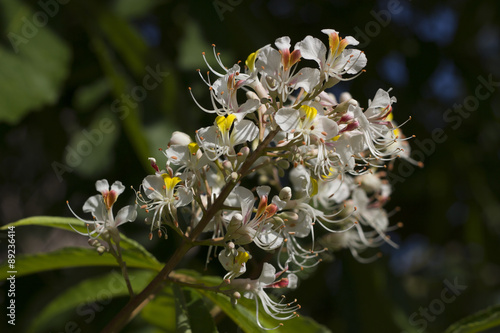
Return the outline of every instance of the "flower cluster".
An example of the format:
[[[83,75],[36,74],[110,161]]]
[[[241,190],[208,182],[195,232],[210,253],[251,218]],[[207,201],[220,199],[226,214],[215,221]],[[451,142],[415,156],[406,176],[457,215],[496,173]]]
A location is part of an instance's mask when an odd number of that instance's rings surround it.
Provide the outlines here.
[[[370,249],[386,243],[397,247],[387,233],[401,225],[390,225],[384,205],[390,199],[391,189],[383,171],[398,157],[409,158],[409,145],[391,116],[396,98],[380,88],[366,104],[345,92],[337,98],[327,90],[340,82],[354,79],[362,73],[367,61],[365,54],[354,47],[359,43],[352,37],[341,38],[335,30],[324,29],[329,41],[326,46],[320,39],[309,36],[292,46],[290,37],[283,37],[249,55],[244,64],[238,63],[226,68],[213,45],[216,68],[202,54],[209,69],[206,76],[199,74],[209,90],[211,107],[204,107],[188,89],[200,109],[215,116],[214,124],[199,129],[193,137],[181,132],[174,132],[165,152],[165,168],[160,168],[155,159],[149,159],[155,172],[144,179],[137,194],[138,205],[150,214],[146,221],[154,232],[166,237],[168,225],[182,236],[209,246],[211,255],[214,246],[221,247],[217,257],[227,273],[224,277],[225,286],[238,295],[257,300],[257,313],[260,304],[267,314],[279,320],[293,318],[300,305],[271,300],[264,288],[294,288],[297,284],[297,272],[319,264],[323,252],[348,249],[359,262],[370,262],[379,255],[368,254]],[[238,278],[246,272],[246,263],[257,248],[276,254],[275,266],[265,262],[259,280]],[[94,233],[113,223],[111,219],[96,215]],[[198,240],[201,233],[210,239]],[[103,194],[102,202],[107,205],[107,197]]]

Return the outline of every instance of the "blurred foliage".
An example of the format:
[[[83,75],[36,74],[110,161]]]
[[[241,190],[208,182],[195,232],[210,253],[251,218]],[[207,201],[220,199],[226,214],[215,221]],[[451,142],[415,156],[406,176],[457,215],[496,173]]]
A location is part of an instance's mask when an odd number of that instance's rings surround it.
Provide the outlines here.
[[[500,155],[500,96],[497,83],[500,79],[500,4],[496,1],[381,1],[371,2],[283,0],[191,1],[147,0],[70,1],[0,0],[0,132],[3,139],[0,143],[0,221],[4,224],[35,215],[70,216],[64,201],[70,200],[73,207],[81,207],[86,198],[93,194],[96,179],[119,180],[136,188],[149,171],[147,156],[163,161],[159,148],[165,147],[173,130],[191,132],[214,121],[195,106],[187,90],[190,86],[202,105],[210,105],[208,92],[195,69],[208,70],[200,54],[205,51],[209,62],[214,65],[211,43],[215,43],[227,67],[280,36],[291,36],[293,44],[309,34],[320,38],[320,29],[332,28],[359,39],[368,59],[367,71],[359,79],[338,84],[333,91],[336,95],[348,89],[363,105],[380,88],[393,88],[398,101],[394,108],[395,119],[401,123],[411,116],[412,120],[402,128],[406,135],[417,135],[410,143],[426,166],[422,170],[399,161],[389,173],[396,189],[390,203],[394,209],[393,222],[403,221],[406,226],[391,235],[401,249],[381,248],[385,256],[373,264],[359,264],[346,253],[337,254],[334,261],[322,265],[290,296],[299,298],[303,313],[336,332],[440,332],[456,321],[500,302],[500,260],[497,255],[500,236],[500,177],[496,177]],[[110,270],[78,268],[47,271],[17,279],[18,329],[23,332],[45,306],[87,279],[97,279]],[[54,251],[67,246],[89,247],[84,238],[65,231],[32,226],[16,229],[17,251],[25,254]],[[176,238],[148,241],[145,227],[140,218],[121,231],[145,246],[160,262],[166,260],[178,244]],[[92,322],[71,310],[65,314],[80,324],[84,332],[97,331],[124,305],[123,298],[107,304]],[[468,287],[443,309],[436,306],[449,280]],[[145,323],[151,322],[146,315],[131,322],[128,332],[152,332]],[[216,316],[219,331],[236,331],[235,324],[226,316]],[[184,263],[202,272],[205,253],[200,253]],[[475,106],[453,112],[478,97],[478,88],[490,93]],[[430,140],[437,129],[443,129],[446,139],[439,142]],[[220,275],[217,265],[209,265],[207,274]],[[258,275],[260,267],[249,267],[249,276]],[[483,80],[494,82],[487,91]],[[133,200],[132,190],[122,195]],[[429,318],[420,311],[431,308]],[[5,246],[5,234],[0,235],[1,245]]]

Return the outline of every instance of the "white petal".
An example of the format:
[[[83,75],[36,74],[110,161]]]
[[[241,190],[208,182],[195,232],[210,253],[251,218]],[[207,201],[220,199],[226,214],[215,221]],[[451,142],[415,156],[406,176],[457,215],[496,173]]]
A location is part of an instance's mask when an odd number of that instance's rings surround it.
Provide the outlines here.
[[[332,29],[322,29],[321,32],[328,35],[334,34],[338,34],[338,32],[336,30]]]
[[[183,186],[180,186],[177,191],[177,194],[179,198],[180,199],[175,201],[175,206],[178,207],[185,206],[192,202],[193,198],[193,193],[187,188]]]
[[[288,285],[287,287],[291,289],[295,289],[297,287],[298,283],[298,279],[297,275],[293,274],[289,274],[287,275],[288,281]]]
[[[267,285],[272,284],[275,280],[275,276],[276,270],[274,266],[266,262],[263,265],[262,271],[260,276],[258,280],[260,284]]]
[[[282,200],[277,196],[275,195],[272,200],[272,204],[273,202],[278,208],[278,210],[281,210],[285,208],[288,201]]]
[[[233,113],[237,118],[238,121],[241,121],[248,113],[253,112],[257,109],[260,105],[261,104],[259,100],[252,99],[248,99],[246,102],[241,105],[235,113]]]
[[[188,160],[190,156],[190,154],[189,150],[187,146],[179,145],[171,145],[165,152],[165,154],[171,163],[175,165],[180,165],[185,164]]]
[[[307,36],[300,42],[296,44],[295,49],[300,49],[301,55],[304,59],[313,60],[317,62],[321,68],[325,61],[326,54],[327,50],[326,47],[321,40],[318,39],[311,36]]]
[[[277,249],[276,248],[280,247],[283,242],[283,237],[278,233],[274,231],[269,231],[267,232],[263,232],[258,235],[258,236],[259,241],[264,245],[266,251]]]
[[[257,136],[259,132],[258,128],[252,121],[244,119],[239,122],[235,125],[230,137],[231,143],[234,146],[245,142],[254,140]]]
[[[292,108],[281,108],[276,112],[275,117],[276,122],[284,132],[289,132],[293,129],[297,128],[299,124],[299,120],[300,114],[299,110]]]
[[[286,49],[288,50],[290,47],[291,46],[290,41],[291,41],[289,37],[288,36],[284,36],[277,39],[276,38],[275,44],[277,48],[281,50]]]
[[[322,132],[326,132],[326,136],[325,139],[328,140],[334,137],[338,134],[338,124],[334,121],[324,116],[320,116],[322,117],[317,117],[317,122],[315,125],[318,131]]]
[[[256,190],[257,193],[259,197],[268,196],[271,189],[269,186],[258,186]]]
[[[366,210],[369,202],[369,200],[364,190],[360,189],[356,189],[352,192],[352,196],[354,204],[361,213],[365,210]]]
[[[162,177],[157,175],[149,175],[144,178],[144,179],[142,183],[144,191],[147,197],[154,200],[163,200],[163,196],[162,194],[166,191],[162,188],[166,185]]]
[[[120,209],[117,214],[115,220],[115,225],[113,226],[117,227],[122,224],[127,222],[131,222],[135,220],[137,216],[136,205],[129,205]]]
[[[358,106],[350,105],[348,109],[348,112],[352,112],[354,116],[354,117],[359,123],[360,127],[364,129],[368,129],[369,127],[369,122],[366,115],[363,113],[362,109]]]
[[[354,37],[350,36],[347,36],[343,39],[347,41],[349,45],[351,45],[355,46],[359,44],[359,40],[358,42]]]
[[[315,69],[307,67],[301,70],[296,74],[292,77],[289,83],[292,86],[296,89],[302,88],[309,93],[319,84],[320,80],[320,73],[318,69]]]
[[[349,74],[354,74],[358,73],[365,67],[367,63],[367,59],[365,53],[359,50],[355,49],[348,49],[343,52],[343,56],[347,57],[349,59],[349,63],[347,63],[346,67],[348,75]]]
[[[240,186],[233,190],[239,200],[241,207],[242,214],[243,218],[248,217],[246,216],[251,215],[253,206],[254,204],[254,197],[253,193],[249,190],[241,186]]]
[[[115,181],[111,187],[111,190],[116,192],[117,196],[124,192],[125,188],[125,186],[119,181]]]
[[[105,179],[104,179],[96,181],[95,187],[96,185],[96,190],[99,192],[109,191],[109,184],[107,180]]]
[[[96,220],[101,221],[105,221],[107,218],[107,210],[104,204],[103,198],[102,195],[95,195],[86,200],[86,201],[83,206],[83,211],[87,213],[92,213]]]
[[[259,71],[263,72],[268,75],[270,75],[276,78],[279,69],[281,64],[281,54],[276,50],[269,45],[259,49],[258,58],[256,62],[256,67]]]

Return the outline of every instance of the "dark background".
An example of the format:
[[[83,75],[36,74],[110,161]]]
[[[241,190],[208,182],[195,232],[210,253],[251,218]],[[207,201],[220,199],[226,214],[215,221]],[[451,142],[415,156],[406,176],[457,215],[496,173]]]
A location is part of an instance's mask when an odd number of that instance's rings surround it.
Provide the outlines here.
[[[184,1],[73,1],[47,7],[35,1],[1,0],[0,51],[0,221],[4,224],[35,215],[71,216],[65,203],[66,199],[78,213],[85,199],[95,193],[94,181],[104,178],[137,188],[144,176],[151,173],[146,157],[154,156],[164,164],[159,148],[165,147],[174,129],[189,133],[212,122],[212,117],[198,109],[187,91],[190,86],[199,102],[209,107],[208,91],[195,69],[208,70],[200,53],[205,51],[210,63],[214,65],[211,44],[215,43],[227,67],[281,36],[291,36],[292,46],[309,34],[328,42],[320,30],[328,27],[358,39],[369,60],[364,75],[333,87],[334,94],[348,91],[365,106],[379,88],[388,89],[398,98],[393,114],[398,123],[413,117],[403,128],[405,135],[417,135],[411,142],[414,157],[426,165],[422,170],[406,162],[398,162],[388,176],[395,188],[387,210],[395,212],[391,223],[402,221],[405,226],[391,235],[401,249],[382,248],[383,258],[371,264],[358,264],[348,252],[337,253],[335,261],[322,264],[294,293],[302,306],[302,312],[336,332],[438,332],[467,315],[500,302],[500,263],[498,246],[500,237],[499,169],[500,147],[500,84],[485,86],[483,82],[500,82],[500,26],[498,1],[264,1],[256,0]],[[107,270],[67,269],[18,279],[18,331],[52,298],[72,284]],[[42,228],[17,228],[17,253],[49,251],[66,246],[87,246],[85,237]],[[160,260],[166,260],[177,242],[173,236],[168,241],[148,240],[148,229],[140,219],[123,227],[122,232],[146,245]],[[85,332],[94,332],[124,304],[119,299],[106,308],[97,320],[83,327]],[[436,304],[448,282],[468,287],[442,308]],[[146,74],[157,69],[163,73],[155,89],[141,91]],[[118,204],[133,200],[132,190],[125,191]],[[185,264],[200,268],[206,253],[199,253],[199,261]],[[426,319],[421,309],[435,306]],[[234,330],[230,323],[223,323],[228,331]],[[127,99],[132,93],[140,98]]]

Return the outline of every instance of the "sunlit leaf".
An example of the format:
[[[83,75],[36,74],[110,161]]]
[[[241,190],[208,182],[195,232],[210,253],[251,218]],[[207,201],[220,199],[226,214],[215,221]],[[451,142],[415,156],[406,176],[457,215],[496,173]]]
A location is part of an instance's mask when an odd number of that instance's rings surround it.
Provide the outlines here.
[[[65,248],[51,252],[17,256],[15,266],[17,271],[16,278],[26,275],[52,270],[59,269],[79,267],[98,266],[118,266],[115,258],[110,254],[106,253],[102,255],[98,255],[96,250],[92,248]],[[128,268],[140,268],[158,271],[162,268],[161,264],[156,264],[148,260],[138,252],[132,251],[124,251],[122,256]],[[9,276],[7,262],[0,265],[0,279],[5,279]]]
[[[235,307],[228,296],[201,288],[195,290],[220,308],[227,315],[245,332],[251,333],[263,330],[258,325],[256,319],[256,304],[254,300],[247,299],[243,297],[238,300],[238,303]],[[301,333],[305,332],[318,333],[323,333],[330,332],[327,328],[317,323],[312,319],[302,316],[301,316],[282,322],[286,327],[286,332],[294,332]],[[175,272],[193,278],[192,283],[200,283],[204,284],[208,287],[218,285],[222,282],[222,278],[214,276],[202,276],[199,272],[188,270],[180,270]],[[278,327],[281,322],[269,317],[263,310],[262,306],[259,304],[260,308],[259,315],[260,322],[264,327],[269,328]],[[276,330],[269,330],[269,332],[280,332],[280,328]]]
[[[42,216],[36,216],[23,219],[0,227],[0,230],[6,230],[10,227],[35,226],[39,226],[52,227],[67,230],[74,232],[73,228],[81,232],[86,232],[85,223],[75,218]],[[121,241],[120,244],[123,250],[131,250],[137,252],[139,257],[141,256],[153,266],[159,266],[160,264],[155,257],[140,244],[134,240],[128,238],[122,234],[120,234]]]

